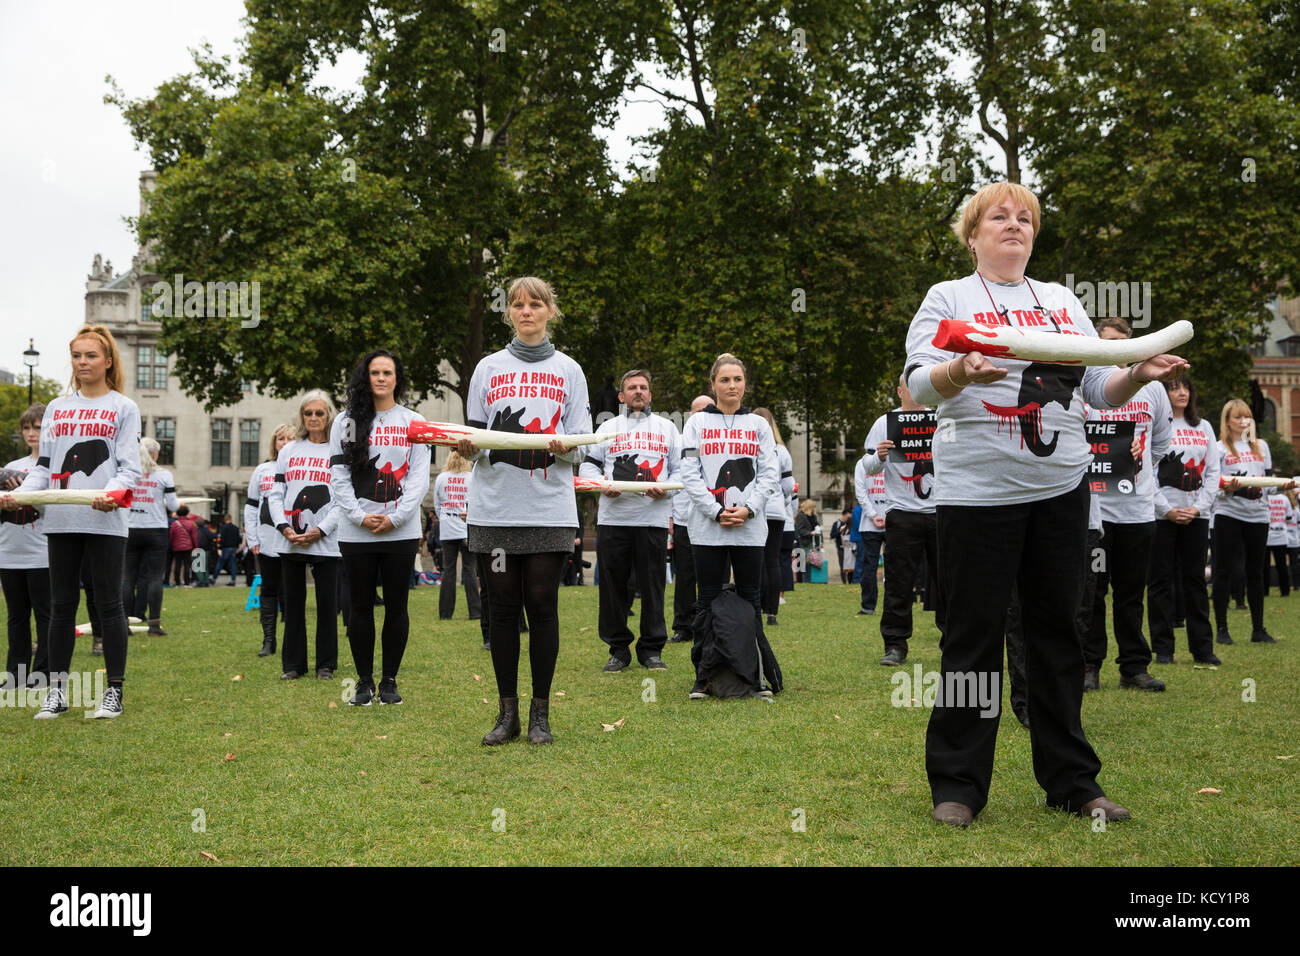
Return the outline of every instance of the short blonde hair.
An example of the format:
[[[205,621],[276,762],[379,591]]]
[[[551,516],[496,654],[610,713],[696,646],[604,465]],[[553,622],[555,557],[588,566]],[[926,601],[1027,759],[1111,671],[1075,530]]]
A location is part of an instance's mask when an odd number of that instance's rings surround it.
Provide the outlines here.
[[[323,402],[326,408],[326,416],[325,429],[327,436],[336,416],[336,409],[329,395],[321,389],[315,389],[306,393],[300,402],[296,418],[295,429],[295,439],[302,440],[308,438],[308,431],[305,420],[304,411],[307,405],[314,402]]]
[[[276,461],[278,454],[276,447],[276,442],[281,435],[287,436],[290,440],[294,440],[296,436],[296,426],[286,423],[276,427],[270,435],[269,445],[267,461]]]
[[[523,276],[512,280],[507,291],[507,309],[502,320],[509,326],[513,327],[509,313],[509,305],[526,294],[539,299],[547,305],[551,312],[548,323],[558,323],[562,318],[555,293],[550,283],[543,279],[533,276]]]
[[[457,450],[453,449],[449,454],[445,465],[442,470],[444,472],[457,473],[470,471],[472,467],[472,463],[461,456]]]
[[[996,182],[981,187],[967,203],[962,212],[957,229],[960,239],[974,257],[971,241],[988,209],[1005,201],[1022,204],[1030,210],[1034,235],[1039,233],[1041,212],[1038,200],[1032,191],[1018,183]]]

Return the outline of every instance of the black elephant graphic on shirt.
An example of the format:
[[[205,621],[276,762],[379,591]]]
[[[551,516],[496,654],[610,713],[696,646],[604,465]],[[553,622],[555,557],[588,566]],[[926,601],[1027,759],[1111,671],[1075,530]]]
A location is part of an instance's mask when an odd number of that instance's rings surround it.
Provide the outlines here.
[[[1022,447],[1026,447],[1034,455],[1041,458],[1050,457],[1056,449],[1060,431],[1054,432],[1050,442],[1044,441],[1042,431],[1042,410],[1053,401],[1068,410],[1083,377],[1084,368],[1047,363],[1032,362],[1023,370],[1016,406],[996,406],[984,401],[985,408],[1001,421],[1016,422],[1020,432]]]
[[[89,478],[93,477],[103,464],[110,460],[109,446],[105,441],[96,439],[79,442],[72,446],[65,455],[60,471],[51,475],[51,481],[63,481],[62,487],[67,488],[67,481],[73,474],[82,473]]]
[[[664,469],[664,460],[660,460],[657,466],[651,466],[645,462],[638,462],[636,454],[619,455],[613,460],[612,475],[613,480],[624,481],[657,482]]]
[[[1202,477],[1205,465],[1204,459],[1199,466],[1183,460],[1183,452],[1171,452],[1157,465],[1157,477],[1159,485],[1163,487],[1170,487],[1189,492],[1199,490],[1203,485]]]
[[[918,499],[926,500],[931,497],[933,489],[922,491],[925,476],[934,474],[933,460],[916,461],[913,465],[913,473],[909,476],[905,475],[901,476],[903,481],[909,484]]]
[[[293,508],[285,512],[286,517],[293,531],[298,534],[303,534],[312,526],[303,515],[310,512],[313,520],[319,511],[329,504],[331,497],[328,485],[315,484],[304,487],[300,490],[293,503]]]
[[[522,407],[516,411],[507,406],[495,412],[489,430],[526,434],[555,434],[563,409],[557,408],[550,424],[543,428],[540,416],[525,424],[522,419],[526,409]],[[546,449],[525,449],[517,450],[495,449],[489,452],[489,460],[492,464],[501,463],[531,471],[548,469],[555,461],[554,456]]]
[[[726,461],[720,467],[712,487],[707,489],[722,507],[730,507],[739,503],[743,498],[742,492],[754,481],[756,473],[753,458],[738,458]]]
[[[269,510],[269,503],[265,491],[260,501],[258,517],[260,525],[274,526],[274,521]]]
[[[376,454],[373,458],[369,459],[366,466],[360,469],[353,469],[352,480],[354,494],[359,499],[364,499],[387,504],[395,501],[402,496],[402,483],[409,469],[409,460],[395,470],[391,463],[385,462],[383,466],[379,466],[380,455]]]

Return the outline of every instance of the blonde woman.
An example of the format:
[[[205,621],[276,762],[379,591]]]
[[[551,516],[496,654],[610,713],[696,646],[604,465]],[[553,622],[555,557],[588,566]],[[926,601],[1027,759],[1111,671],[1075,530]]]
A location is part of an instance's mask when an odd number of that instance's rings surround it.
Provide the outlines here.
[[[258,657],[270,656],[277,651],[277,625],[281,604],[281,570],[278,556],[282,539],[271,516],[269,495],[275,483],[277,458],[283,447],[295,439],[297,430],[294,425],[282,424],[275,429],[270,438],[268,458],[256,467],[250,479],[244,510],[245,538],[255,557],[257,572],[261,579],[259,594],[259,612],[263,641]]]
[[[168,514],[179,507],[171,472],[158,466],[156,460],[160,447],[154,437],[141,438],[139,454],[142,476],[135,489],[131,506],[122,585],[124,607],[129,616],[148,619],[148,634],[166,636],[161,627],[162,585],[166,570],[169,536]]]
[[[336,411],[327,394],[319,390],[307,393],[299,404],[295,440],[283,446],[277,458],[275,478],[268,496],[270,516],[282,539],[278,546],[282,579],[285,623],[282,653],[282,679],[294,680],[308,673],[305,612],[306,592],[306,569],[310,565],[315,586],[316,613],[316,677],[331,680],[338,665],[337,592],[340,557],[337,531],[340,515],[331,492],[329,435]]]
[[[18,490],[23,492],[57,488],[119,490],[134,489],[141,477],[139,407],[122,393],[123,373],[118,347],[110,331],[102,326],[83,326],[69,344],[73,374],[69,394],[51,401],[42,420],[38,459]],[[54,719],[67,711],[67,681],[75,640],[75,616],[80,600],[81,571],[84,559],[97,601],[108,686],[94,716],[113,719],[123,713],[123,688],[127,649],[127,623],[122,604],[123,561],[129,529],[129,514],[105,495],[89,506],[63,505],[47,509],[44,518],[51,581],[50,658],[50,688],[36,719]],[[16,510],[17,502],[8,494],[0,496],[0,508]]]
[[[1266,442],[1256,437],[1253,416],[1248,405],[1239,399],[1230,399],[1221,410],[1218,450],[1223,485],[1215,504],[1215,540],[1213,578],[1213,599],[1217,630],[1217,643],[1226,645],[1234,643],[1228,631],[1227,616],[1231,576],[1234,568],[1244,568],[1247,600],[1252,618],[1252,643],[1276,643],[1264,626],[1264,591],[1263,580],[1269,525],[1268,503],[1261,488],[1242,487],[1236,479],[1242,477],[1263,477],[1272,470],[1271,452]],[[1292,481],[1283,490],[1295,489]]]

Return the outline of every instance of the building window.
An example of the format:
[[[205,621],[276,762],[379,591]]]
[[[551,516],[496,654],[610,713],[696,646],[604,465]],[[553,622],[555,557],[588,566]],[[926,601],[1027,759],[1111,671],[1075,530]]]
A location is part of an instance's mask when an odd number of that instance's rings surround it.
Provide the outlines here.
[[[141,288],[141,322],[155,322],[159,320],[152,313],[152,307],[154,299],[154,295],[151,289]]]
[[[144,390],[165,390],[167,386],[167,356],[158,346],[141,344],[137,346],[137,388]]]
[[[1277,432],[1277,412],[1275,403],[1270,399],[1266,398],[1264,405],[1263,428],[1272,432]]]
[[[158,464],[172,466],[175,462],[175,418],[154,418],[154,436],[159,444]]]
[[[211,453],[210,464],[214,467],[231,465],[231,419],[215,419],[211,420]]]
[[[258,457],[260,436],[260,420],[240,420],[240,467],[255,466],[259,463]]]

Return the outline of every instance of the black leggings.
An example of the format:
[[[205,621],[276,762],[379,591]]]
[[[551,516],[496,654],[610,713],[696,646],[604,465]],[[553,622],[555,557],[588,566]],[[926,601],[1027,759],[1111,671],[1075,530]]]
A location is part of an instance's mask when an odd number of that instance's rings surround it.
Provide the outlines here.
[[[22,686],[33,673],[45,674],[48,670],[48,637],[50,613],[50,582],[48,568],[33,569],[0,569],[0,578],[7,607],[8,651],[6,673],[18,681],[17,686]],[[30,622],[34,613],[37,632],[37,647],[34,665],[32,659],[32,638]]]
[[[762,612],[771,615],[777,615],[779,608],[779,599],[782,588],[780,557],[784,536],[783,527],[784,523],[783,519],[769,519],[766,523],[768,531],[763,551],[763,560],[761,590]]]
[[[131,529],[128,535],[124,560],[123,581],[123,606],[128,615],[152,621],[161,617],[163,582],[166,572],[168,533],[166,528],[146,529]]]
[[[282,599],[282,566],[280,558],[263,552],[258,555],[258,565],[261,582],[259,592],[259,616],[264,639],[274,640],[276,635],[277,620]]]
[[[340,558],[300,555],[279,558],[283,587],[285,624],[282,645],[282,667],[284,672],[308,673],[306,626],[306,568],[311,565],[315,585],[316,615],[315,643],[316,669],[336,670],[338,653],[337,575],[341,563]]]
[[[1219,629],[1227,629],[1227,612],[1233,569],[1244,568],[1247,598],[1250,608],[1253,631],[1264,630],[1263,600],[1263,576],[1265,563],[1268,528],[1267,522],[1244,522],[1226,515],[1215,515],[1215,546],[1213,576],[1213,601],[1216,624]]]
[[[1291,588],[1291,570],[1289,566],[1290,555],[1286,545],[1277,545],[1268,547],[1265,556],[1265,566],[1262,575],[1264,594],[1268,594],[1270,590],[1269,557],[1271,554],[1273,563],[1276,568],[1280,591],[1282,596],[1289,596]]]
[[[373,678],[375,639],[374,607],[376,583],[382,587],[384,599],[384,622],[382,632],[382,678],[396,678],[403,657],[409,634],[408,600],[415,553],[414,549],[399,551],[353,551],[342,554],[350,588],[351,606],[348,625],[348,639],[358,678]]]
[[[108,684],[123,682],[127,652],[127,623],[122,604],[122,576],[126,537],[86,533],[51,533],[47,535],[51,594],[51,607],[49,639],[51,683],[63,683],[70,668],[75,642],[75,616],[80,600],[80,574],[84,557],[93,586],[96,602],[95,621],[103,646]]]
[[[530,631],[529,650],[532,681],[532,697],[540,699],[549,698],[559,648],[558,597],[560,568],[569,556],[569,552],[545,552],[531,554],[486,556],[491,652],[499,697],[518,698],[518,667],[521,645],[519,624],[521,609],[526,608]]]

